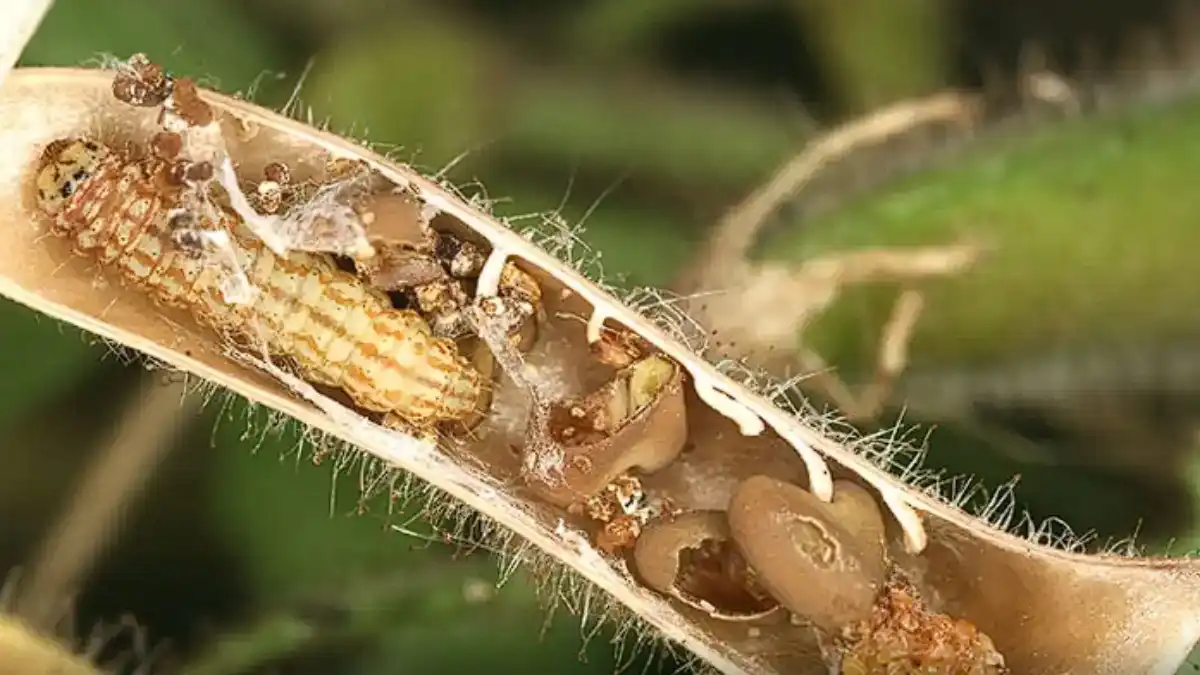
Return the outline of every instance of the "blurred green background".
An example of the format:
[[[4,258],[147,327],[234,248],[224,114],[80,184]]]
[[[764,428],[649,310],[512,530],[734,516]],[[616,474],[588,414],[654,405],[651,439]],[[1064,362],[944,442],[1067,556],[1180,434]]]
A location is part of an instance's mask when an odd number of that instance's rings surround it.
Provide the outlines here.
[[[1192,185],[1200,160],[1200,99],[1189,95],[1200,32],[1181,18],[1193,3],[1061,0],[1003,3],[926,0],[747,2],[479,0],[59,0],[21,60],[24,65],[78,65],[104,54],[146,53],[176,73],[278,109],[306,72],[298,110],[432,172],[469,152],[447,175],[473,193],[478,180],[503,216],[557,209],[572,223],[587,215],[585,235],[612,283],[671,286],[721,213],[765,179],[819,130],[891,101],[948,87],[988,88],[995,119],[1019,110],[1021,56],[1036,42],[1067,77],[1158,83],[1134,88],[1114,113],[1048,114],[1037,123],[984,125],[972,140],[921,137],[822,182],[823,208],[807,193],[773,219],[756,256],[799,263],[811,256],[869,246],[946,243],[958,233],[983,235],[998,251],[976,274],[933,284],[914,345],[913,371],[892,406],[907,422],[935,430],[926,443],[932,466],[997,485],[1019,473],[1018,502],[1038,520],[1053,516],[1102,539],[1140,532],[1145,545],[1191,550],[1200,355],[1200,194]],[[560,611],[548,627],[528,581],[520,576],[497,591],[494,560],[391,531],[417,510],[391,514],[386,494],[360,505],[362,470],[296,451],[299,435],[236,403],[209,406],[187,426],[138,494],[77,599],[70,622],[82,632],[132,616],[141,634],[113,638],[105,656],[144,651],[161,672],[204,673],[610,673],[618,665],[608,631],[584,641],[577,620]],[[0,565],[27,565],[139,383],[152,375],[75,331],[6,303],[0,306],[0,413],[7,470],[0,473]],[[806,336],[843,373],[865,379],[895,287],[852,289]],[[681,662],[641,656],[628,666],[670,672]]]

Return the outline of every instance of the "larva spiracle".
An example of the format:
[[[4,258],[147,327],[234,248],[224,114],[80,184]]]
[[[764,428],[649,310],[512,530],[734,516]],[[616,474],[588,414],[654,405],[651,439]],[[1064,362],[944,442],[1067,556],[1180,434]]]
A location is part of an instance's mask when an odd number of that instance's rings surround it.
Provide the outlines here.
[[[87,138],[60,139],[47,146],[36,174],[37,206],[51,221],[51,232],[71,240],[74,251],[116,272],[122,281],[147,293],[162,306],[184,309],[221,334],[252,341],[261,338],[272,356],[292,358],[304,378],[316,384],[340,388],[359,406],[416,430],[428,430],[441,421],[462,421],[483,411],[489,384],[448,339],[435,337],[418,312],[393,307],[387,295],[337,267],[325,256],[294,252],[278,257],[248,232],[231,212],[215,210],[217,222],[201,222],[201,229],[228,232],[241,266],[257,293],[246,303],[228,303],[221,290],[223,269],[173,242],[170,214],[178,198],[162,187],[145,161],[138,161],[115,149]]]

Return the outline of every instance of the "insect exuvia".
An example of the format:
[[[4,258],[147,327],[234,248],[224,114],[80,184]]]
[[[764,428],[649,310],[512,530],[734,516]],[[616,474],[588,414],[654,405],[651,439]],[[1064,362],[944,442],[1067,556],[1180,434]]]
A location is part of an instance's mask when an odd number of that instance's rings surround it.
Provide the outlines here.
[[[229,233],[242,269],[258,292],[246,303],[228,303],[221,291],[223,269],[173,241],[172,210],[179,203],[178,192],[163,187],[149,164],[91,139],[60,139],[47,146],[36,173],[37,206],[50,220],[53,234],[71,239],[75,251],[117,272],[124,282],[149,294],[161,305],[183,309],[220,333],[265,345],[272,355],[293,359],[302,377],[317,384],[341,388],[362,408],[384,414],[387,421],[417,430],[430,430],[437,422],[463,420],[482,411],[489,385],[449,340],[433,336],[425,320],[413,310],[394,308],[387,295],[339,268],[326,256],[295,252],[279,257],[246,231],[235,215],[220,209],[212,211],[217,222],[200,222],[199,230]]]

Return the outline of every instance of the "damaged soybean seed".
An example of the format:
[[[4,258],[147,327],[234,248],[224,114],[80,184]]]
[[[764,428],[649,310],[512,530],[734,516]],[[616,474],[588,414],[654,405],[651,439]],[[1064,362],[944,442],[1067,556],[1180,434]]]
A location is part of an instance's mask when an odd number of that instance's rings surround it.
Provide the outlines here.
[[[669,359],[654,354],[617,373],[606,385],[577,401],[552,403],[546,421],[546,431],[561,453],[548,467],[542,463],[548,459],[533,453],[527,456],[525,471],[526,481],[539,497],[563,508],[595,495],[619,476],[634,469],[650,474],[670,465],[683,449],[687,433],[681,368]]]
[[[826,632],[833,633],[850,624],[868,617],[883,587],[886,570],[880,547],[866,545],[839,520],[832,510],[803,488],[763,476],[756,476],[741,482],[730,501],[728,518],[732,538],[758,574],[763,585],[786,608]]]
[[[633,556],[634,566],[638,576],[646,585],[718,620],[767,624],[776,623],[785,617],[780,605],[758,581],[756,572],[751,568],[733,542],[725,513],[718,511],[692,511],[653,522],[645,528],[637,541]]]

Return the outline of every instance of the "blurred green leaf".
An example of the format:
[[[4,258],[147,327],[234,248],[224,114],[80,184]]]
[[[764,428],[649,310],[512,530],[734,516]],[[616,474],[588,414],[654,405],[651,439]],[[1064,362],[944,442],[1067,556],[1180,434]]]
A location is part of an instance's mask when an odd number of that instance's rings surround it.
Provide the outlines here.
[[[106,53],[124,59],[137,52],[145,53],[171,71],[197,79],[227,93],[244,89],[265,72],[280,72],[289,65],[281,59],[273,44],[277,39],[222,1],[149,3],[145,0],[106,0],[102,6],[88,0],[57,0],[23,54],[20,64],[27,66],[77,66]]]
[[[810,40],[819,50],[828,68],[830,80],[839,91],[844,105],[854,112],[863,112],[901,98],[927,93],[944,85],[947,64],[944,26],[951,17],[943,0],[884,0],[851,4],[836,0],[793,0],[793,5],[807,21]]]
[[[565,206],[563,196],[549,193],[539,186],[498,176],[496,180],[487,180],[489,196],[509,200],[496,205],[496,216],[512,218],[511,225],[519,231],[535,232],[537,241],[551,241],[550,248],[572,248],[576,259],[595,259],[596,264],[583,266],[585,273],[618,285],[662,285],[688,259],[694,230],[676,214],[666,211],[656,211],[629,205],[614,197],[574,195]],[[561,222],[542,215],[553,213],[561,207]]]
[[[0,367],[6,375],[0,379],[0,425],[5,425],[11,420],[26,415],[52,397],[66,391],[98,369],[100,358],[107,352],[106,348],[95,344],[96,338],[85,335],[76,329],[8,301],[1,301],[0,306]]]
[[[400,145],[399,158],[437,169],[471,147],[487,114],[484,78],[490,59],[483,47],[450,24],[414,13],[403,20],[376,27],[368,34],[357,34],[332,46],[318,56],[302,95],[305,103],[312,105],[316,119],[329,118],[333,129],[373,142]]]
[[[288,602],[335,581],[418,563],[431,556],[442,555],[387,527],[388,494],[367,501],[374,511],[360,516],[357,511],[362,494],[359,467],[337,466],[346,456],[331,456],[315,467],[310,452],[300,455],[300,435],[292,424],[282,433],[268,424],[272,416],[261,410],[250,412],[245,402],[239,399],[224,414],[213,434],[219,480],[213,499],[215,520],[231,547],[242,552],[249,577],[260,596],[274,603]],[[404,523],[409,515],[397,513],[393,522]]]
[[[601,0],[589,3],[573,18],[573,25],[567,29],[572,48],[586,57],[603,63],[628,61],[642,55],[652,44],[651,39],[656,32],[671,24],[700,14],[716,7],[734,7],[759,4],[732,0],[661,0],[651,3],[632,3],[625,0]]]
[[[655,81],[614,84],[600,80],[575,80],[567,73],[528,78],[513,97],[503,139],[527,154],[622,171],[630,168],[653,173],[675,183],[703,187],[717,186],[740,191],[767,178],[779,163],[803,145],[807,122],[777,106],[725,91],[703,91]]]

